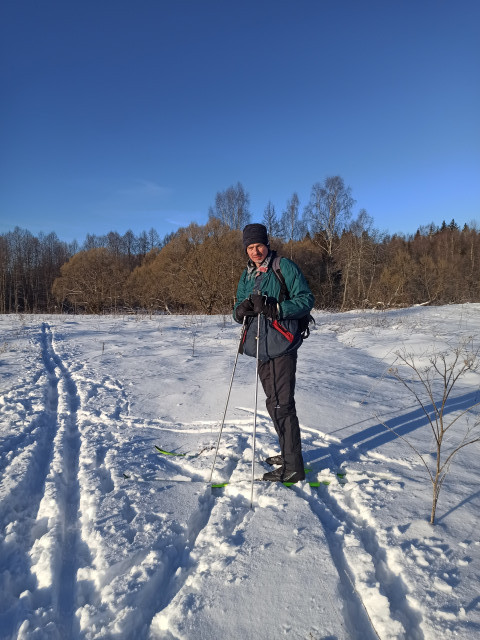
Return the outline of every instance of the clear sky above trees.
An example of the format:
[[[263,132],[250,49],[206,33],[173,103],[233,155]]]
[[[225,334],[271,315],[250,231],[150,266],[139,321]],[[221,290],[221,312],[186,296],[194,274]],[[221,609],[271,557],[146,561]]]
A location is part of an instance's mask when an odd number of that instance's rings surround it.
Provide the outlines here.
[[[241,3],[222,0],[131,1],[127,0],[45,0],[5,0],[0,6],[0,234],[18,225],[34,233],[55,231],[61,239],[83,241],[86,234],[155,228],[162,235],[194,221],[204,225],[216,194],[241,181],[249,195],[253,220],[261,220],[269,200],[280,216],[294,193],[298,194],[300,213],[309,200],[312,186],[329,175],[341,175],[356,201],[353,213],[365,208],[380,230],[412,232],[421,224],[454,219],[461,225],[479,216],[480,192],[480,46],[478,35],[480,4],[475,0],[405,0],[399,3],[382,0],[247,0]]]

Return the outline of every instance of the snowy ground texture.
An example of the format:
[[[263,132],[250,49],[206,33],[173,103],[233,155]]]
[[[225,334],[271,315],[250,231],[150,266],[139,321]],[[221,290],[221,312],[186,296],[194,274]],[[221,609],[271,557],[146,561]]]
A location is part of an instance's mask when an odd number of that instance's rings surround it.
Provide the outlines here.
[[[213,480],[231,483],[223,489],[211,489],[208,481],[239,337],[239,326],[222,317],[156,317],[0,316],[0,637],[26,639],[203,639],[410,640],[480,637],[479,444],[463,449],[452,465],[440,498],[436,526],[430,526],[431,488],[423,466],[410,447],[383,427],[382,421],[412,441],[431,461],[433,448],[431,431],[413,396],[388,372],[401,348],[421,357],[427,349],[443,350],[457,345],[463,335],[480,342],[480,304],[388,312],[316,313],[317,325],[299,353],[297,400],[308,480],[325,482],[318,487],[255,482],[253,510],[250,506],[255,362],[245,356],[239,358]],[[260,389],[255,462],[257,479],[268,469],[263,458],[277,452],[276,439]],[[446,410],[451,418],[478,401],[479,376],[472,374],[458,381]],[[159,454],[154,445],[185,456]],[[460,432],[466,427],[464,418],[456,423]]]

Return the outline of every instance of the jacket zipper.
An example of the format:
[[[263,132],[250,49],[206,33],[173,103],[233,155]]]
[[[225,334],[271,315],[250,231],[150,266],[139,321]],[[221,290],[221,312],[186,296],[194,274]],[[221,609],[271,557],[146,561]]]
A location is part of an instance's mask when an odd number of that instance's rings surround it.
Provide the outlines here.
[[[294,339],[294,335],[279,324],[277,320],[272,321],[272,326],[278,331],[291,343],[292,343]]]

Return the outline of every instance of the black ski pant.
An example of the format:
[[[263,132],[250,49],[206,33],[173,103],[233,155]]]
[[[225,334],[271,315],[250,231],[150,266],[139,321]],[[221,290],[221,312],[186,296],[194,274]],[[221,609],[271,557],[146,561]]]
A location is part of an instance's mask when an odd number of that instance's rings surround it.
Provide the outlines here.
[[[297,358],[297,351],[264,362],[259,362],[259,376],[266,395],[266,406],[275,428],[278,436],[282,456],[284,460],[284,472],[303,471],[304,466],[301,448],[301,441],[299,424],[297,416],[294,395]]]

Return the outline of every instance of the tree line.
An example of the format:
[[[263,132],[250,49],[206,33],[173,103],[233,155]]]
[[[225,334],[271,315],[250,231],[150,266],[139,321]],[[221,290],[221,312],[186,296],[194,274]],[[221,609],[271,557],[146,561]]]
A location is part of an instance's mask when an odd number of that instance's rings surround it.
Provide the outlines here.
[[[129,229],[123,236],[114,231],[102,236],[88,233],[82,247],[76,241],[69,243],[60,240],[54,232],[35,236],[27,230],[17,227],[12,231],[0,235],[0,313],[21,312],[33,313],[44,312],[55,312],[62,308],[62,303],[53,293],[54,282],[60,276],[62,266],[69,263],[76,255],[100,249],[104,250],[131,271],[135,268],[152,249],[158,249],[169,240],[169,235],[162,240],[154,228],[137,236]]]
[[[113,231],[104,236],[88,235],[82,247],[60,241],[54,233],[35,237],[27,231],[18,229],[0,236],[0,312],[74,312],[101,313],[124,310],[175,313],[229,313],[233,306],[238,279],[245,264],[241,230],[251,219],[249,195],[239,183],[217,194],[206,225],[191,224],[162,239],[154,229],[136,236],[129,230],[123,236]],[[363,208],[353,217],[354,199],[340,176],[332,176],[313,186],[309,202],[301,212],[298,195],[294,192],[279,215],[270,201],[266,206],[261,221],[267,226],[273,250],[297,262],[302,269],[316,298],[316,308],[346,310],[354,308],[386,308],[419,304],[441,304],[480,301],[480,235],[474,223],[460,229],[454,220],[439,227],[433,224],[420,227],[414,235],[387,235],[374,228],[372,219]]]

